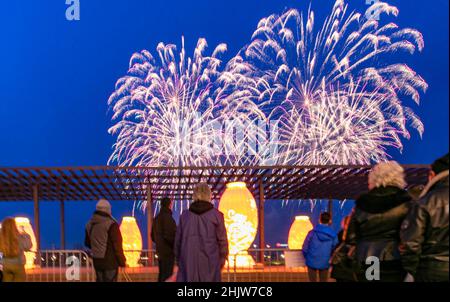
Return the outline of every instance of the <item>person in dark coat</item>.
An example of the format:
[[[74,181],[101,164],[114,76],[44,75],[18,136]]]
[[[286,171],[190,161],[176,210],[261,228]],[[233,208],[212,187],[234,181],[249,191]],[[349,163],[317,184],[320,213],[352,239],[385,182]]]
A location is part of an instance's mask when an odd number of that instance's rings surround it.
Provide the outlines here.
[[[331,275],[337,282],[355,282],[356,280],[353,267],[354,263],[352,255],[353,246],[346,243],[346,237],[348,229],[349,224],[351,219],[351,215],[345,217],[342,221],[342,227],[338,234],[338,239],[339,243],[333,254],[331,261],[332,268]]]
[[[221,282],[221,270],[224,266],[228,255],[228,243],[223,214],[215,208],[211,202],[211,191],[206,183],[200,183],[195,187],[193,195],[193,202],[188,210],[182,213],[177,230],[175,244],[175,255],[178,265],[177,282]]]
[[[361,196],[356,200],[355,209],[350,222],[346,240],[348,244],[356,246],[355,260],[358,264],[355,271],[358,281],[402,282],[406,276],[406,272],[402,267],[399,250],[401,224],[407,213],[411,202],[411,195],[405,190],[404,170],[398,163],[391,161],[377,164],[369,174],[369,192]]]
[[[85,244],[91,251],[94,266],[96,273],[96,278],[97,282],[116,282],[118,277],[118,267],[126,267],[126,259],[123,251],[122,242],[122,238],[119,226],[115,219],[111,215],[111,205],[107,200],[101,199],[96,206],[96,210],[91,219],[86,225],[85,238]]]
[[[172,276],[175,261],[174,246],[176,231],[177,226],[172,216],[172,201],[168,198],[163,198],[160,203],[160,212],[155,218],[151,234],[152,240],[156,245],[156,253],[158,257],[159,274],[158,279],[159,282],[163,282]]]
[[[329,225],[331,221],[331,215],[327,212],[325,212],[320,214],[320,223],[314,227],[314,229],[309,232],[303,244],[302,250],[308,271],[310,282],[328,282],[328,272],[330,265],[330,258],[334,249],[338,243],[337,234]]]
[[[400,249],[403,266],[408,273],[412,275],[415,281],[449,282],[449,156],[448,154],[433,163],[429,182],[420,196],[420,200],[412,206],[407,216],[402,225],[401,234],[401,242]]]

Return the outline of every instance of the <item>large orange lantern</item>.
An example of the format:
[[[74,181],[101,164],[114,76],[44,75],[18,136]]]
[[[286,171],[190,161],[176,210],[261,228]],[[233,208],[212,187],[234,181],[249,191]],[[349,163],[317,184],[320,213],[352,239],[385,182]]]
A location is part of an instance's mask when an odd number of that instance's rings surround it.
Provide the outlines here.
[[[294,250],[298,250],[302,249],[304,241],[308,233],[313,229],[313,225],[312,225],[308,216],[296,216],[294,221],[290,229],[288,237],[288,245],[289,249]]]
[[[25,269],[31,269],[35,267],[35,264],[34,264],[36,256],[37,248],[37,244],[35,235],[31,224],[29,219],[25,217],[15,217],[15,221],[18,229],[20,233],[26,233],[30,236],[32,243],[32,247],[29,252],[25,252],[25,256],[26,260]]]
[[[128,267],[138,267],[139,265],[140,256],[142,249],[142,239],[140,231],[135,218],[133,217],[123,217],[120,227],[120,229],[122,236],[123,241],[122,245],[127,262]]]
[[[229,257],[228,262],[230,266],[247,267],[255,264],[253,258],[246,252],[254,240],[257,232],[258,220],[258,214],[255,200],[244,182],[234,182],[226,184],[226,189],[221,197],[219,205],[219,209],[224,215],[229,245]],[[236,264],[233,262],[236,258]]]

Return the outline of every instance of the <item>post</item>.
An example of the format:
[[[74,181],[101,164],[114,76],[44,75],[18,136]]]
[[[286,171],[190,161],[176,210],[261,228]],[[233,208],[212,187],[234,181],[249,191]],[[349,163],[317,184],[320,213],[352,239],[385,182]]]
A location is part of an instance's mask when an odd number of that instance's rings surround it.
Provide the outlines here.
[[[332,225],[333,221],[333,207],[332,209],[333,203],[333,199],[330,197],[328,201],[328,213],[329,213],[331,218],[329,224],[330,225]]]
[[[61,200],[60,203],[60,247],[63,251],[65,248],[65,207],[64,200]]]
[[[152,230],[153,218],[153,200],[150,183],[149,185],[148,183],[147,190],[147,202],[146,206],[147,214],[147,247],[149,252],[150,264],[153,265],[152,241],[151,234]]]
[[[264,196],[264,188],[263,183],[261,178],[259,181],[259,195],[258,212],[258,216],[259,224],[258,222],[259,230],[260,254],[260,257],[261,263],[265,264],[264,263],[264,259],[265,239],[264,212],[265,197]]]
[[[39,202],[39,189],[37,184],[35,184],[32,189],[33,191],[34,212],[34,222],[35,232],[36,242],[37,246],[36,247],[37,251],[40,251],[41,247],[40,242],[41,244],[40,235],[40,221]]]

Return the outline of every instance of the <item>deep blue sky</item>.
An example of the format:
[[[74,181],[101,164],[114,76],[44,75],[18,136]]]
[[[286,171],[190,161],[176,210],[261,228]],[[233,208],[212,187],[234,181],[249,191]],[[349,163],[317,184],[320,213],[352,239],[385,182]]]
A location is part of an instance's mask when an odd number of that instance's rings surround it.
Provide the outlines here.
[[[181,35],[185,36],[188,54],[199,37],[206,38],[211,48],[221,42],[228,43],[228,54],[233,55],[248,41],[260,18],[291,7],[306,8],[309,1],[265,0],[192,1],[132,0],[81,0],[81,21],[70,22],[65,19],[65,0],[22,0],[18,1],[2,1],[0,5],[0,60],[1,64],[0,85],[0,166],[42,166],[105,165],[114,139],[107,134],[110,123],[106,102],[114,87],[115,81],[126,72],[130,56],[133,52],[145,49],[153,51],[159,41],[179,44]],[[428,92],[423,96],[421,106],[412,106],[425,124],[425,134],[421,140],[415,132],[410,141],[404,141],[404,152],[391,151],[392,157],[403,163],[427,163],[449,151],[449,121],[448,0],[393,0],[389,1],[401,10],[396,22],[402,27],[414,27],[423,33],[425,40],[424,52],[403,59],[427,80],[430,86]],[[69,247],[81,242],[83,225],[93,211],[94,203],[67,203],[67,239]],[[294,215],[306,209],[292,206],[283,211],[275,210],[268,204],[267,226],[269,241],[283,241],[289,225],[275,226],[280,219],[290,221]],[[57,204],[42,203],[42,238],[44,247],[59,246],[57,220]],[[0,219],[8,215],[22,214],[32,217],[32,203],[0,203]],[[313,0],[314,9],[320,14],[328,13],[334,0]],[[114,215],[119,218],[131,210],[131,203],[114,203]],[[350,0],[351,8],[366,9],[365,0]],[[139,216],[140,222],[144,222],[143,216]]]

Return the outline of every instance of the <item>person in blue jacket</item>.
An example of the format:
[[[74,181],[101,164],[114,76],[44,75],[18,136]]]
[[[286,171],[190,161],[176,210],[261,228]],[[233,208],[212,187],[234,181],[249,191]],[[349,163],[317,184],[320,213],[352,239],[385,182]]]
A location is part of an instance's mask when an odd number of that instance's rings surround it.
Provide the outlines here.
[[[329,226],[331,219],[331,213],[325,212],[320,214],[320,223],[312,230],[308,234],[304,242],[302,250],[308,270],[308,274],[310,282],[327,282],[329,273],[330,259],[334,249],[338,243],[337,233]]]

